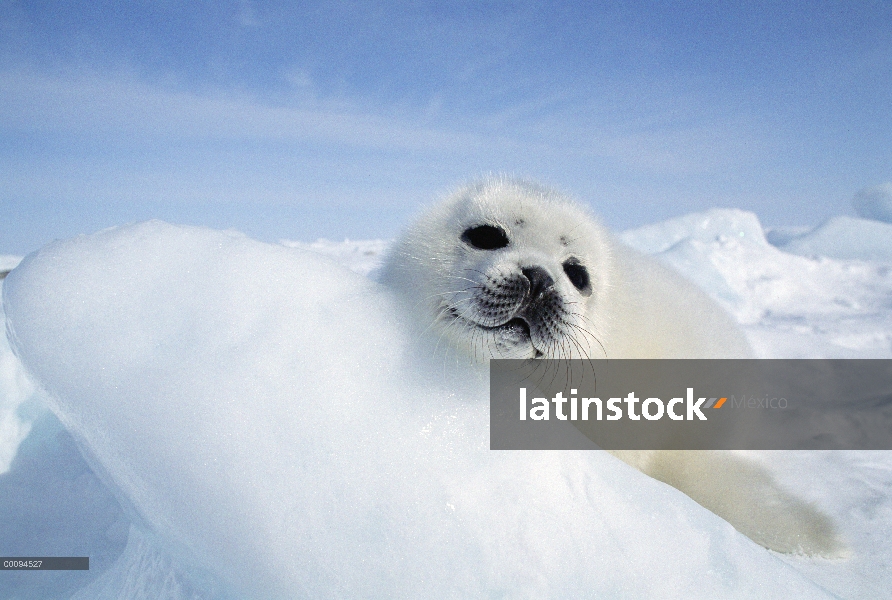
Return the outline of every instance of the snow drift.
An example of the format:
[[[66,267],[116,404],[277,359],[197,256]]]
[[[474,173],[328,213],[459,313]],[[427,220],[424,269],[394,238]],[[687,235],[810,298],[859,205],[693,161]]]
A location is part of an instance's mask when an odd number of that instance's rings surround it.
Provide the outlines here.
[[[305,251],[255,242],[242,235],[149,222],[55,243],[25,259],[3,284],[9,338],[16,353],[47,394],[52,407],[123,502],[139,530],[121,560],[133,560],[132,568],[178,568],[201,596],[292,598],[378,597],[819,598],[827,594],[796,571],[676,491],[599,452],[489,452],[487,386],[482,373],[429,364],[416,353],[386,290],[330,261]],[[146,562],[141,547],[147,544],[171,560]],[[120,592],[107,577],[92,588],[110,596]],[[108,572],[114,579],[126,566]]]

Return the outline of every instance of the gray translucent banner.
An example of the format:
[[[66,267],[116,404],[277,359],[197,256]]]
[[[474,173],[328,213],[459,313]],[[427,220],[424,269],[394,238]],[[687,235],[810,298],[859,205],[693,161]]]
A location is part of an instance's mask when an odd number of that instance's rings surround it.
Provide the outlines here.
[[[0,557],[0,570],[89,570],[89,557]]]
[[[491,450],[540,449],[677,450],[734,449],[744,450],[855,449],[892,449],[892,360],[491,360]]]

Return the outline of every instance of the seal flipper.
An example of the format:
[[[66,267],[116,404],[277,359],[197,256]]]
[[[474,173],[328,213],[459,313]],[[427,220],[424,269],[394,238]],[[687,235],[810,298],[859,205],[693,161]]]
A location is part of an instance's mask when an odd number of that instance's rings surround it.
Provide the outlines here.
[[[758,465],[728,451],[616,451],[611,453],[646,474],[678,489],[709,510],[727,521],[739,531],[760,545],[777,552],[839,559],[848,557],[851,553],[834,526],[832,520],[814,505],[796,497],[784,490],[767,471]]]

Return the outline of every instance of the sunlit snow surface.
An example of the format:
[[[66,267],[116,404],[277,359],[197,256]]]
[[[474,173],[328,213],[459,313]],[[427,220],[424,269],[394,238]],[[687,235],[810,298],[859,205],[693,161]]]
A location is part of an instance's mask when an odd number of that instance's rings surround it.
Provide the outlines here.
[[[0,469],[12,465],[0,478],[0,555],[91,555],[90,573],[0,573],[0,598],[113,597],[163,593],[172,598],[225,596],[264,597],[684,597],[818,598],[825,591],[847,598],[878,598],[892,588],[892,456],[885,452],[755,453],[788,486],[835,517],[853,550],[853,558],[836,562],[775,555],[758,547],[682,495],[599,453],[496,453],[486,450],[486,385],[414,359],[387,297],[374,283],[340,269],[331,259],[372,278],[388,243],[372,241],[261,244],[233,234],[155,224],[108,232],[59,247],[20,291],[8,294],[20,342],[32,349],[32,368],[106,471],[101,482],[80,458],[56,419],[40,410],[40,397],[3,340],[0,348]],[[801,231],[810,249],[793,255],[768,244],[753,214],[718,209],[623,233],[623,240],[668,262],[706,289],[739,320],[761,357],[892,357],[892,265],[876,258],[875,222],[849,219],[848,238]],[[132,531],[126,550],[127,524],[137,512],[145,521]],[[109,495],[109,488],[122,492],[129,517]]]

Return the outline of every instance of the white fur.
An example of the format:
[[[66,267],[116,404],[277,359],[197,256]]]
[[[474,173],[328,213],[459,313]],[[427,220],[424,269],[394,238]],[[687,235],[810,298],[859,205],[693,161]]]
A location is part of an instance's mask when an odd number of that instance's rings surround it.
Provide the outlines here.
[[[537,354],[531,343],[522,343],[509,333],[474,326],[475,320],[484,326],[499,325],[479,314],[480,290],[487,276],[518,275],[521,267],[536,266],[543,268],[554,277],[556,290],[568,300],[568,343],[555,346],[543,344],[537,349],[550,358],[578,358],[594,354],[609,318],[594,309],[595,300],[609,287],[609,270],[594,267],[609,260],[604,230],[577,206],[567,204],[556,194],[539,187],[496,179],[467,187],[425,214],[396,245],[382,271],[382,281],[400,292],[418,314],[420,321],[438,337],[480,361],[490,358],[532,358]],[[461,234],[469,228],[486,224],[501,227],[510,239],[509,247],[494,251],[478,250],[461,241]],[[574,256],[599,276],[591,278],[594,292],[587,298],[579,294],[562,272],[561,261]],[[443,310],[454,306],[462,318],[456,320]]]
[[[475,297],[487,274],[508,272],[534,266],[545,269],[554,280],[555,289],[566,300],[569,341],[537,348],[547,358],[742,358],[750,356],[748,344],[730,317],[698,288],[664,266],[621,244],[582,207],[543,187],[508,179],[490,179],[464,188],[422,216],[397,243],[382,271],[382,282],[398,290],[434,334],[479,360],[494,357],[530,358],[536,355],[532,348],[495,331],[469,325],[475,318]],[[459,239],[466,229],[486,223],[505,229],[511,244],[497,251],[477,250]],[[593,290],[588,297],[579,294],[562,270],[562,263],[573,257],[588,270]],[[464,318],[457,322],[442,311],[444,306],[455,306]]]
[[[583,208],[555,192],[530,183],[504,178],[490,178],[463,188],[424,214],[394,246],[382,271],[381,281],[396,290],[415,314],[417,326],[444,351],[453,350],[478,362],[496,358],[750,358],[748,343],[731,318],[701,290],[671,270],[621,244]],[[830,520],[811,505],[787,493],[760,467],[728,451],[613,451],[614,455],[650,476],[670,484],[725,519],[756,542],[777,551],[839,557],[846,553]],[[536,306],[524,308],[520,298],[533,287],[522,271],[530,268],[542,269],[553,281],[546,306],[558,316],[548,317],[537,327]],[[478,226],[496,227],[506,234],[508,245],[495,249],[480,249],[462,238],[463,233]],[[563,266],[572,260],[586,269],[591,289],[587,295],[574,284]],[[529,327],[512,326],[520,317]]]

